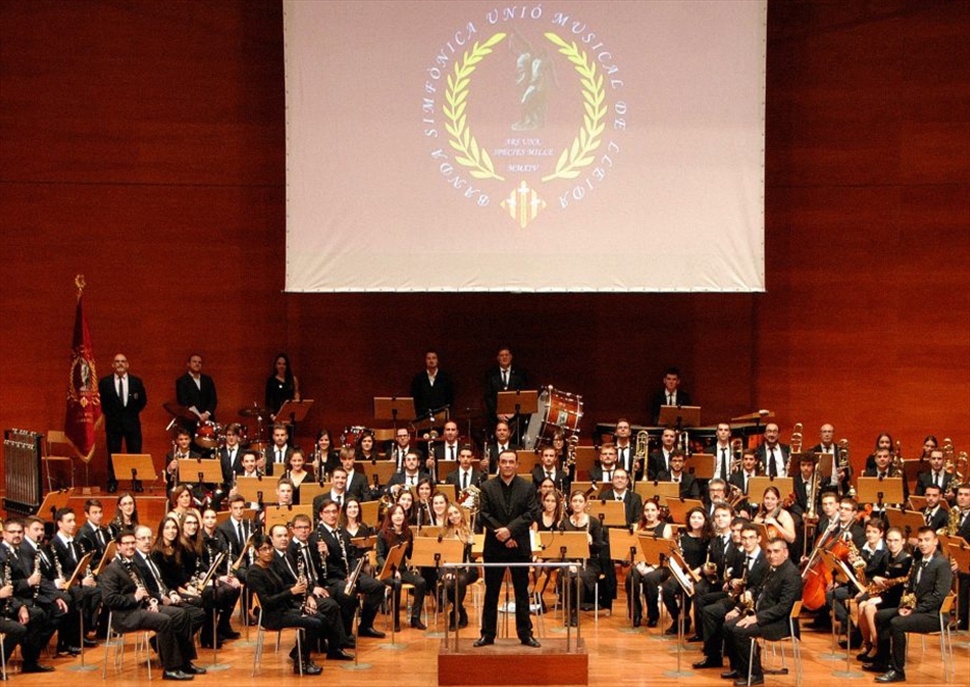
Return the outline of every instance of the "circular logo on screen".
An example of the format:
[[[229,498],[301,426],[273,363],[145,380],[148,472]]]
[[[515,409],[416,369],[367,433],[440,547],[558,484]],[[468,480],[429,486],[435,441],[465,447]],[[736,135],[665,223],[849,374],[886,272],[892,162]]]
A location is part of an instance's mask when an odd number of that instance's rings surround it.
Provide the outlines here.
[[[546,213],[565,211],[579,203],[591,202],[600,186],[607,183],[622,152],[621,140],[627,126],[628,108],[622,97],[623,76],[605,38],[599,36],[594,28],[580,18],[544,9],[544,5],[516,6],[493,10],[446,34],[424,76],[421,111],[422,133],[429,143],[429,158],[448,190],[487,211],[499,212],[524,229]]]

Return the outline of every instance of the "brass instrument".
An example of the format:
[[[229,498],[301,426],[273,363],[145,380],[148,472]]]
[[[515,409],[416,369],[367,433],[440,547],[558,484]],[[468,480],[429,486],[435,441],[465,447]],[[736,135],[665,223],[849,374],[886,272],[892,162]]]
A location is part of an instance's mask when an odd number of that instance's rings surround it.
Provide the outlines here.
[[[718,576],[717,573],[717,564],[711,561],[711,548],[709,544],[705,561],[702,566],[702,573],[703,577],[707,578],[712,582],[716,582]]]
[[[687,428],[683,428],[678,436],[679,447],[683,450],[685,457],[691,455],[690,450],[690,446],[689,433]]]
[[[729,468],[730,473],[734,473],[741,469],[741,465],[743,453],[743,440],[737,437],[732,439],[730,443],[732,454],[732,459]],[[725,475],[725,480],[728,478]]]
[[[844,470],[848,471],[850,466],[849,457],[849,440],[844,438],[839,441],[837,453],[837,467],[840,472]],[[846,493],[848,497],[853,498],[856,496],[856,488],[850,484],[850,485]]]
[[[749,567],[745,564],[743,572],[740,580],[740,584],[733,594],[733,599],[736,605],[740,607],[742,617],[749,616],[754,614],[754,600],[752,594],[747,588],[749,572]]]
[[[791,454],[798,454],[802,452],[803,442],[803,424],[797,421],[794,425],[791,435],[790,442],[790,448]]]
[[[946,526],[937,530],[937,535],[955,536],[958,533],[961,516],[960,509],[956,506],[951,506],[948,511],[948,518]]]
[[[943,497],[951,501],[955,494],[955,488],[965,483],[967,477],[968,467],[968,454],[964,451],[959,453],[955,460],[953,456],[952,445],[951,447],[950,456],[945,460],[944,471],[950,474],[952,478]]]
[[[636,436],[634,470],[635,474],[639,470],[640,466],[644,465],[649,453],[649,435],[647,431],[641,429]],[[635,484],[635,478],[631,475],[631,480]]]
[[[902,475],[905,461],[902,455],[901,442],[897,440],[895,443],[895,449],[892,453],[892,465],[896,474]]]
[[[434,457],[434,443],[439,435],[436,429],[432,429],[423,435],[423,438],[427,440],[427,453],[428,459],[432,461],[431,474],[431,479],[432,483],[437,483],[437,461]]]

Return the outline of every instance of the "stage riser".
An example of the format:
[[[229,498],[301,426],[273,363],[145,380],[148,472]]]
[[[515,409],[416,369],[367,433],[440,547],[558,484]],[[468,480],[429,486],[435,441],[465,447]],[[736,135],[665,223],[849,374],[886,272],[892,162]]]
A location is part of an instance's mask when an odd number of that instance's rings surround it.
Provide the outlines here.
[[[453,641],[446,648],[443,641],[438,655],[438,685],[472,685],[481,684],[483,676],[488,676],[489,685],[588,685],[588,656],[584,642],[580,641],[578,647],[573,639],[574,652],[566,653],[566,639],[541,639],[542,647],[537,649],[524,646],[514,640],[496,640],[496,644],[486,647],[476,648],[472,646],[474,638],[460,640],[457,652],[453,647]]]

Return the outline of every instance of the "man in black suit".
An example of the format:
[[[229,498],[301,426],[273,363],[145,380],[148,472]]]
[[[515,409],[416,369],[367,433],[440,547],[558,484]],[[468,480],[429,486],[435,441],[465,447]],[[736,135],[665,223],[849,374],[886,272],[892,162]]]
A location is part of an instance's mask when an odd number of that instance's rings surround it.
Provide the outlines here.
[[[474,467],[474,452],[472,446],[468,444],[461,445],[458,455],[458,468],[449,473],[445,478],[445,483],[455,485],[457,494],[469,486],[478,486],[482,478],[482,474],[478,469]]]
[[[272,445],[267,449],[265,459],[265,464],[260,466],[264,469],[267,476],[281,476],[286,472],[289,459],[291,457],[293,448],[289,446],[289,432],[287,426],[281,423],[273,424],[272,437]]]
[[[497,366],[493,367],[486,372],[484,401],[490,426],[494,427],[501,419],[509,423],[515,419],[513,414],[497,414],[497,394],[502,391],[525,391],[528,383],[525,371],[512,366],[513,356],[509,347],[501,347],[497,355]],[[523,424],[523,432],[526,426]]]
[[[801,456],[799,463],[799,473],[793,476],[793,489],[796,498],[790,509],[791,514],[800,518],[812,509],[810,505],[814,504],[814,510],[817,514],[819,509],[821,486],[821,477],[817,486],[815,482],[816,460],[814,453],[806,453]]]
[[[187,361],[187,372],[176,380],[175,384],[177,401],[179,405],[186,407],[198,417],[198,421],[205,422],[210,420],[214,421],[217,402],[216,388],[213,379],[209,376],[202,373],[203,361],[202,356],[198,354],[191,354]],[[198,423],[183,420],[183,425],[194,435]]]
[[[939,610],[952,585],[952,573],[945,556],[938,551],[938,538],[936,532],[927,526],[918,530],[918,548],[921,554],[913,563],[916,568],[906,591],[915,595],[912,604],[908,604],[905,592],[899,608],[888,608],[877,611],[875,616],[878,639],[878,652],[863,670],[884,673],[874,680],[881,683],[905,682],[905,669],[907,632],[924,633],[940,630]]]
[[[935,485],[939,487],[941,493],[945,494],[950,487],[954,476],[944,469],[944,453],[942,449],[932,449],[929,456],[930,470],[919,474],[914,493],[919,496],[923,496],[928,486]]]
[[[650,402],[650,414],[655,424],[659,423],[660,410],[662,406],[691,406],[691,396],[686,392],[679,389],[681,381],[678,367],[668,367],[665,372],[663,379],[663,388],[653,395]]]
[[[957,521],[957,535],[970,542],[970,484],[963,484],[956,488],[956,502],[953,507],[957,509],[959,514]],[[970,622],[970,573],[964,572],[958,572],[958,605],[959,631],[966,631]]]
[[[518,459],[515,451],[507,450],[498,455],[499,473],[497,478],[487,481],[482,487],[480,503],[480,518],[485,528],[483,558],[486,563],[505,562],[528,563],[531,559],[530,526],[538,517],[534,486],[517,475]],[[529,580],[529,566],[508,568],[498,566],[485,568],[485,592],[481,636],[473,645],[477,647],[493,644],[497,631],[498,603],[505,573],[509,570],[515,593],[517,635],[523,646],[540,647],[539,642],[533,637],[530,617]]]
[[[52,537],[48,548],[50,555],[56,559],[55,569],[64,575],[60,578],[65,582],[71,579],[85,554],[75,535],[77,527],[75,512],[69,508],[60,508],[55,513],[54,517],[57,533]],[[68,589],[62,589],[71,596],[71,608],[83,617],[85,630],[92,630],[96,628],[97,620],[97,609],[101,602],[101,592],[93,575],[88,574],[89,568],[78,572],[75,584]],[[73,631],[69,634],[72,641],[75,639],[88,647],[94,647],[96,643],[83,637],[79,631],[76,636]]]
[[[230,423],[225,429],[225,445],[219,450],[219,456],[223,478],[223,489],[227,492],[232,483],[234,474],[243,474],[241,437],[242,427],[239,423]]]
[[[725,634],[728,651],[735,669],[721,676],[726,678],[735,677],[734,685],[738,687],[748,684],[749,654],[751,643],[759,636],[767,640],[776,641],[789,635],[790,630],[789,619],[792,609],[802,595],[802,580],[797,567],[789,558],[788,543],[782,539],[778,538],[768,541],[767,552],[769,568],[757,593],[752,615],[735,608],[726,618]],[[752,686],[765,683],[759,648],[755,643],[750,669]],[[795,630],[796,636],[800,633],[796,622]]]
[[[202,597],[184,597],[174,588],[170,588],[165,582],[158,564],[151,558],[151,554],[154,535],[151,528],[140,524],[134,530],[136,550],[132,560],[134,567],[139,573],[148,590],[160,605],[178,607],[185,612],[190,624],[192,637],[200,630],[206,619],[206,614],[202,607]],[[183,649],[185,654],[195,659],[194,641],[191,653]]]
[[[415,414],[418,419],[424,418],[445,408],[450,408],[454,403],[454,387],[451,379],[447,372],[440,370],[437,351],[430,350],[425,353],[425,370],[415,375],[412,380],[410,388],[414,403]]]
[[[32,582],[32,592],[36,589],[34,603],[47,613],[48,621],[56,624],[58,636],[57,652],[78,655],[80,650],[79,613],[69,594],[61,589],[63,578],[57,572],[53,556],[46,547],[42,545],[45,535],[45,522],[36,516],[28,516],[24,521],[24,535],[19,547],[19,576],[21,583],[14,582],[20,592],[23,579]],[[34,581],[35,570],[39,570],[41,578],[39,582]],[[19,577],[15,569],[14,576],[15,580]]]
[[[372,499],[371,487],[368,481],[366,474],[356,465],[356,452],[353,446],[342,447],[339,453],[340,464],[343,470],[346,474],[346,493],[348,498],[356,498],[362,501]],[[319,513],[319,508],[315,507],[314,513]]]
[[[909,498],[909,492],[908,481],[903,474],[892,465],[892,451],[888,448],[877,448],[874,455],[874,467],[866,469],[862,475],[866,477],[878,477],[883,479],[892,478],[897,478],[901,479],[903,495],[903,503]],[[883,504],[886,505],[899,505],[897,504]]]
[[[386,492],[395,497],[402,487],[408,487],[416,490],[418,483],[424,478],[428,477],[428,473],[420,469],[420,457],[418,453],[411,451],[405,457],[403,471],[395,472],[389,480],[385,488]]]
[[[177,606],[163,604],[149,593],[146,583],[133,563],[135,552],[135,534],[123,531],[117,538],[119,558],[112,561],[103,571],[99,579],[104,604],[112,613],[112,623],[115,629],[125,632],[143,630],[156,632],[155,644],[164,669],[163,678],[173,680],[192,680],[195,674],[203,674],[205,670],[197,667],[192,663],[195,653],[190,620],[185,611]]]
[[[765,428],[765,442],[756,449],[756,456],[763,475],[784,477],[788,475],[787,468],[790,455],[790,447],[778,441],[780,430],[778,425],[772,422],[767,424]]]
[[[511,431],[509,423],[504,420],[499,420],[494,427],[494,440],[486,446],[486,455],[482,461],[483,470],[487,469],[489,474],[497,474],[498,464],[497,458],[502,451],[509,450],[516,450],[520,448],[519,444],[513,441],[511,437]],[[488,463],[486,467],[486,458]]]
[[[649,481],[654,481],[658,479],[658,475],[662,472],[669,472],[669,459],[671,452],[675,449],[677,436],[676,430],[672,428],[665,428],[661,435],[661,448],[651,453],[648,458],[648,464],[647,473]]]
[[[624,469],[637,481],[642,480],[646,466],[646,457],[642,459],[636,457],[636,448],[631,439],[632,432],[630,422],[624,417],[617,420],[614,438],[617,454],[617,464]]]
[[[113,362],[114,374],[103,377],[98,385],[105,425],[108,456],[107,469],[108,474],[107,487],[109,493],[115,493],[117,489],[117,481],[114,471],[112,456],[123,452],[122,443],[125,447],[124,452],[136,454],[142,452],[142,436],[140,420],[140,414],[147,402],[147,394],[141,379],[129,374],[129,362],[124,354],[119,353],[114,356]],[[134,491],[141,491],[141,485],[137,484]]]
[[[540,456],[540,461],[536,464],[531,472],[533,483],[538,488],[542,481],[546,479],[551,479],[555,484],[557,490],[564,494],[568,494],[570,481],[567,471],[559,467],[557,452],[555,448],[551,446],[547,446],[542,449]]]
[[[745,449],[742,454],[740,469],[730,475],[729,484],[737,487],[745,496],[749,496],[749,484],[750,478],[758,475],[758,464],[754,449]],[[745,511],[750,515],[754,514],[755,508],[751,506],[750,499],[746,497],[735,506],[738,511]]]
[[[91,562],[92,568],[97,569],[108,543],[112,538],[109,529],[102,526],[104,512],[101,501],[97,499],[87,499],[84,504],[86,522],[77,530],[76,539],[82,547],[85,553],[91,551],[96,552]]]
[[[662,482],[674,482],[679,484],[679,494],[681,498],[701,499],[700,488],[696,479],[693,475],[683,472],[685,459],[684,452],[680,449],[675,449],[672,453],[670,459],[670,473],[664,472],[658,474],[657,481]]]
[[[629,490],[630,481],[629,474],[622,468],[618,468],[614,471],[611,486],[600,494],[600,499],[607,501],[619,501],[624,503],[625,520],[628,527],[639,522],[644,503],[640,495]]]
[[[618,469],[617,462],[617,454],[615,446],[611,443],[605,443],[600,446],[598,462],[590,470],[590,480],[598,484],[600,488],[608,487],[612,482],[614,472]]]
[[[935,484],[931,484],[925,487],[924,496],[926,500],[926,505],[923,511],[925,525],[936,531],[945,527],[948,521],[949,516],[948,509],[944,507],[945,502],[942,500],[940,487]]]
[[[432,458],[436,463],[445,461],[446,465],[439,469],[440,473],[446,474],[457,464],[458,458],[458,454],[461,448],[458,425],[454,420],[449,420],[444,425],[442,437],[442,441],[434,445],[434,450]],[[425,465],[430,469],[431,465]]]
[[[416,453],[423,463],[424,453],[419,447],[410,444],[411,437],[409,430],[405,427],[401,427],[396,430],[394,441],[386,451],[387,458],[395,461],[398,471],[403,471],[404,459],[409,452]]]
[[[244,517],[247,503],[245,498],[241,495],[229,497],[229,508],[230,516],[216,527],[216,533],[222,540],[228,553],[228,558],[234,562],[239,558],[247,541],[254,531],[253,521]],[[247,567],[247,558],[244,558],[241,566],[234,573],[241,583],[246,584]]]
[[[820,442],[811,448],[810,452],[817,455],[824,454],[820,459],[829,462],[831,475],[827,486],[837,487],[842,494],[846,494],[851,486],[852,469],[850,465],[843,469],[839,469],[839,447],[834,441],[835,430],[833,425],[825,422],[820,429]]]

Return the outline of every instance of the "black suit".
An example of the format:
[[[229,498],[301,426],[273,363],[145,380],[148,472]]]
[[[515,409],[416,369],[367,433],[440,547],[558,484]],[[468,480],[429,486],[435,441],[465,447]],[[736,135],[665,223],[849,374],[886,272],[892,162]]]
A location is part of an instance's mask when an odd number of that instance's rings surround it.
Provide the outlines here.
[[[428,417],[430,412],[436,412],[446,407],[451,407],[454,402],[454,385],[448,373],[439,369],[436,374],[434,385],[429,382],[427,371],[423,370],[413,377],[410,388],[414,403],[415,414],[418,419]]]
[[[89,551],[95,551],[95,555],[91,562],[92,568],[97,568],[104,553],[108,542],[112,539],[111,533],[109,529],[105,527],[96,527],[90,522],[86,522],[78,528],[75,538],[82,547],[85,553]]]
[[[528,382],[526,371],[511,366],[508,372],[508,381],[504,384],[500,367],[497,365],[486,372],[484,402],[490,424],[493,428],[498,423],[497,411],[497,394],[502,391],[517,391],[526,390]],[[510,422],[510,427],[514,425],[514,417]]]
[[[566,471],[561,468],[557,467],[553,477],[557,489],[561,492],[568,495],[571,481]],[[544,467],[540,464],[536,464],[531,472],[533,483],[537,489],[543,480],[546,479],[546,473]]]
[[[406,485],[408,477],[405,472],[396,472],[391,476],[384,490],[388,493],[391,493],[391,488],[396,485]],[[421,480],[430,477],[429,473],[419,469],[417,476],[414,480],[413,486],[416,487]]]
[[[774,459],[771,469],[768,457],[769,447],[765,444],[760,445],[755,452],[760,473],[769,476],[781,476],[781,472],[772,472],[771,470],[778,470],[779,456],[780,458],[781,470],[785,470],[786,476],[791,451],[788,445],[778,443],[773,447],[774,453]]]
[[[808,485],[799,473],[793,477],[793,487],[796,498],[790,509],[791,513],[800,517],[809,511]],[[820,494],[822,490],[820,487],[813,495],[812,501],[814,501],[816,513],[820,512]]]
[[[252,521],[247,519],[241,520],[242,532],[242,539],[237,533],[235,521],[230,517],[216,527],[216,534],[223,543],[228,554],[228,558],[234,563],[240,555],[248,537],[253,533],[255,529]],[[245,584],[247,580],[248,566],[244,557],[244,562],[234,573],[237,578]]]
[[[686,473],[682,473],[679,485],[679,497],[684,498],[699,499],[701,495],[699,485],[694,476]],[[672,476],[668,473],[664,472],[657,475],[657,482],[668,482],[672,481]]]
[[[876,664],[889,665],[901,674],[905,674],[906,644],[906,632],[922,633],[938,631],[940,627],[939,610],[952,585],[952,574],[948,561],[940,552],[936,550],[928,562],[918,557],[912,565],[918,566],[907,589],[916,593],[916,606],[908,616],[899,615],[899,608],[887,608],[877,611],[875,619],[878,636],[878,651],[876,657]]]
[[[425,452],[419,447],[410,444],[406,449],[400,449],[396,442],[391,442],[386,451],[386,455],[387,459],[394,460],[398,471],[403,471],[404,457],[407,453],[415,453],[419,458],[418,464],[423,471],[425,464]]]
[[[201,374],[198,386],[195,379],[187,372],[175,380],[176,396],[179,404],[188,408],[195,407],[199,414],[210,413],[210,420],[214,420],[217,403],[216,387],[212,378],[205,374]]]
[[[456,493],[460,493],[463,487],[461,483],[461,469],[460,466],[448,473],[444,480],[445,484],[450,484],[456,486]],[[469,484],[477,487],[483,476],[483,473],[474,467],[471,469],[470,480]]]
[[[265,476],[275,476],[280,477],[284,475],[290,458],[293,452],[293,448],[288,445],[283,448],[280,454],[282,457],[282,462],[276,462],[277,448],[274,444],[266,449]]]
[[[351,537],[345,529],[331,532],[326,526],[320,524],[310,539],[310,551],[316,553],[320,563],[324,585],[340,605],[344,615],[346,628],[349,632],[355,610],[357,605],[355,597],[344,594],[344,589],[354,563],[354,548],[351,542]],[[364,597],[360,621],[360,627],[365,629],[373,627],[373,623],[384,597],[384,585],[370,575],[360,574],[355,590]],[[319,556],[317,549],[317,542],[322,540],[326,545],[328,555],[324,558]],[[339,532],[340,541],[337,537]]]
[[[361,470],[355,468],[352,477],[347,481],[346,492],[348,497],[352,498],[356,498],[362,501],[367,500],[371,500],[371,486],[368,482],[367,477]]]
[[[938,485],[936,476],[930,470],[919,474],[917,480],[916,486],[914,491],[915,495],[922,496],[924,495],[927,487],[933,485]],[[941,493],[945,493],[951,484],[954,475],[944,471],[942,475],[942,486]]]
[[[890,465],[887,470],[886,478],[891,478],[900,477],[902,481],[903,501],[905,502],[909,496],[908,480],[904,476],[897,473],[894,467]],[[876,467],[865,470],[862,476],[869,477],[879,477],[879,471]]]
[[[231,457],[228,447],[221,448],[218,454],[220,461],[224,485],[228,486],[232,484],[234,474],[241,475],[245,472],[241,461],[242,455],[245,449],[237,445]]]
[[[125,383],[126,402],[118,395],[118,381],[116,375],[111,374],[102,378],[98,385],[105,425],[108,459],[107,466],[109,487],[117,485],[117,480],[114,473],[112,455],[122,453],[122,443],[128,453],[142,453],[142,434],[140,420],[140,414],[147,402],[147,394],[141,379],[128,374]]]
[[[698,605],[701,609],[701,618],[704,641],[704,652],[710,661],[716,663],[722,661],[722,648],[725,644],[724,619],[735,606],[734,598],[728,596],[715,595],[714,599],[702,600]],[[760,549],[753,563],[746,574],[746,589],[755,590],[761,585],[764,575],[769,568],[764,551]],[[745,571],[748,567],[747,555],[743,550],[732,546],[733,555],[729,555],[728,566],[731,570],[731,580],[745,579]]]
[[[935,531],[943,528],[947,525],[949,514],[942,502],[936,509],[927,522],[927,509],[922,510],[925,524]]]
[[[839,490],[840,494],[846,494],[851,486],[851,480],[853,472],[850,464],[838,482]],[[819,454],[825,454],[819,461],[827,461],[831,463],[833,458],[832,454],[826,453],[824,448],[821,444],[817,444],[810,449],[808,453]],[[832,480],[821,480],[821,487],[829,486]],[[833,475],[838,474],[836,467],[833,467]],[[833,445],[837,455],[838,447]]]
[[[638,494],[627,489],[623,499],[626,522],[627,526],[635,524],[638,522],[642,512],[643,504],[642,497]],[[611,487],[600,494],[600,499],[606,501],[616,501],[616,495]]]
[[[789,619],[794,603],[802,597],[802,580],[797,567],[787,558],[778,568],[769,570],[765,575],[763,584],[757,595],[755,606],[756,623],[747,627],[738,627],[737,623],[740,618],[728,622],[725,629],[729,653],[732,658],[732,664],[741,676],[747,676],[750,644],[757,637],[763,637],[768,640],[776,641],[790,635]],[[752,679],[762,679],[763,675],[759,651],[756,645],[751,669]],[[794,634],[799,635],[799,629],[796,621]]]
[[[650,415],[654,424],[659,423],[659,416],[662,405],[670,405],[668,402],[666,387],[652,395],[650,402]],[[682,406],[688,406],[692,405],[690,394],[678,388],[673,405]]]
[[[530,526],[538,517],[534,486],[521,477],[514,476],[508,486],[500,476],[488,481],[482,486],[480,502],[480,517],[485,529],[483,556],[485,562],[526,562],[531,561]],[[506,568],[498,566],[485,568],[485,598],[483,604],[482,637],[493,640],[496,636],[498,603]],[[528,567],[509,568],[515,592],[517,634],[521,641],[533,636],[529,605],[529,574]],[[508,528],[517,546],[513,549],[497,539],[495,532],[501,528]]]
[[[498,470],[498,457],[502,449],[500,449],[498,443],[493,441],[486,445],[486,453],[489,457],[489,463],[488,470],[490,474],[497,474]],[[504,450],[511,450],[515,451],[519,450],[522,446],[511,440],[509,440]]]
[[[659,449],[649,454],[648,458],[647,477],[649,481],[653,481],[657,480],[660,473],[669,471],[669,456],[665,457],[663,449]]]
[[[433,456],[436,462],[445,462],[447,466],[458,465],[458,455],[460,451],[461,442],[457,440],[454,446],[449,446],[444,442],[439,442],[434,444]],[[446,448],[450,449],[446,452]]]
[[[142,584],[146,583],[133,565],[129,568],[116,558],[103,571],[99,578],[104,606],[112,612],[112,623],[115,629],[124,632],[140,630],[154,631],[158,639],[157,644],[160,659],[166,671],[176,670],[186,666],[196,655],[189,616],[183,609],[158,603],[157,612],[148,611],[142,601],[135,600],[136,585],[128,570],[141,580]]]
[[[962,572],[958,573],[958,605],[959,629],[964,631],[968,629],[968,621],[970,621],[970,574]],[[970,510],[966,513],[961,513],[960,519],[958,519],[958,526],[957,535],[970,542]]]
[[[14,584],[14,595],[0,604],[0,631],[8,635],[4,645],[4,651],[9,666],[9,658],[16,644],[20,643],[24,664],[30,666],[37,665],[40,655],[57,629],[57,624],[50,622],[47,613],[38,605],[33,602],[33,590],[27,583],[21,564],[19,552],[13,552],[4,544],[0,544],[0,570],[4,569],[9,558],[11,571],[10,580],[3,579],[3,587],[8,581]],[[26,626],[19,624],[19,611],[22,606],[27,606],[29,617]]]

